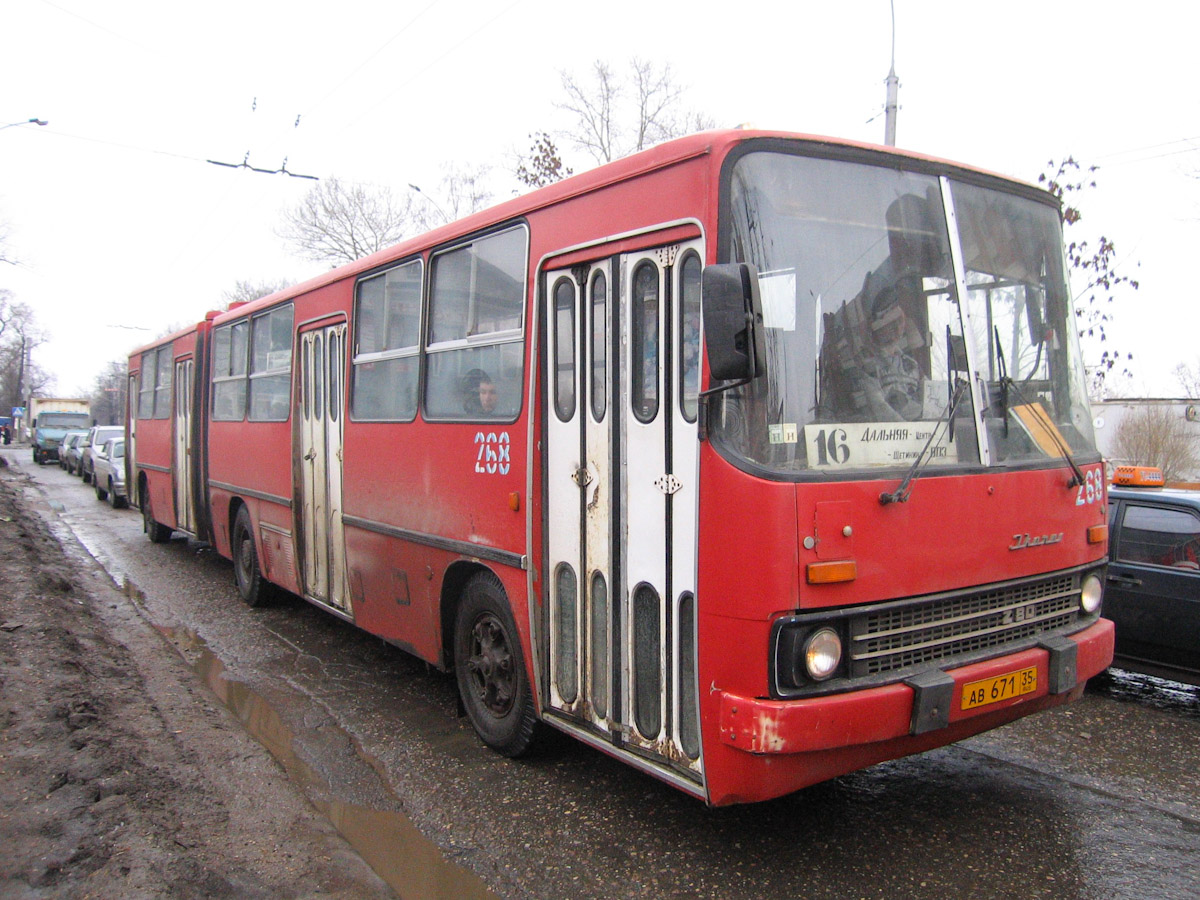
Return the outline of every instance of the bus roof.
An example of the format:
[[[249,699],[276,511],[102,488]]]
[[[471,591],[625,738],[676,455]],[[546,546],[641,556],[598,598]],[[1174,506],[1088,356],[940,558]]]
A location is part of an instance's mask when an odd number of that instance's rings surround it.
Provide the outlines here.
[[[436,228],[282,290],[207,317],[213,323],[239,317],[341,280],[450,242],[491,225],[511,221],[539,210],[628,179],[702,156],[709,156],[720,162],[734,146],[753,140],[774,139],[810,144],[830,151],[856,151],[920,162],[940,169],[955,170],[1002,181],[1049,196],[1047,192],[1026,182],[913,151],[823,136],[764,130],[729,129],[701,132],[660,144],[640,152],[583,172]],[[168,338],[163,338],[134,352],[161,345],[194,329],[186,329]]]

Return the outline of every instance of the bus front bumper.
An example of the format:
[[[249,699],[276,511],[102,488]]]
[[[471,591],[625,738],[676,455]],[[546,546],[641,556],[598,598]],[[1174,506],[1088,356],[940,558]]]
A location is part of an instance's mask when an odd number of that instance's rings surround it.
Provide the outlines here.
[[[776,755],[809,753],[865,745],[923,735],[922,744],[945,743],[1077,697],[1087,679],[1101,672],[1112,662],[1115,629],[1110,621],[1102,619],[1084,630],[1041,646],[955,669],[884,686],[800,700],[764,700],[722,692],[720,708],[720,742],[751,754]],[[964,707],[964,685],[982,685],[1032,668],[1037,670],[1036,688],[1028,693]],[[938,730],[955,732],[937,741]]]

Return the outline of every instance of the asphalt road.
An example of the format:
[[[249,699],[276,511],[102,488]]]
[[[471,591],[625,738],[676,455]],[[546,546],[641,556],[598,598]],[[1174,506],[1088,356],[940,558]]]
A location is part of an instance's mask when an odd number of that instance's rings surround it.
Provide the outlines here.
[[[287,770],[294,783],[402,897],[451,897],[492,895],[515,898],[872,898],[933,897],[1200,898],[1200,689],[1118,672],[1075,704],[927,754],[878,766],[767,804],[715,810],[566,738],[532,761],[508,761],[484,749],[458,711],[453,679],[292,597],[259,611],[240,604],[229,563],[182,537],[154,546],[143,536],[137,511],[112,511],[77,479],[54,467],[33,467],[25,451],[5,449],[9,459],[30,471],[40,486],[53,527],[69,548],[76,539],[109,573],[135,607],[177,650]]]

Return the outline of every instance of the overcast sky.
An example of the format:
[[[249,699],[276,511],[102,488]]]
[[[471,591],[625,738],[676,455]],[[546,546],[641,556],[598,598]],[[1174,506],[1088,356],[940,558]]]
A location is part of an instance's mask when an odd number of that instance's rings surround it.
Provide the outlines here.
[[[288,171],[406,189],[410,183],[434,193],[446,163],[510,170],[529,133],[568,125],[554,106],[563,69],[583,73],[599,58],[622,70],[632,55],[669,63],[691,106],[725,127],[740,124],[880,142],[892,32],[889,0],[699,3],[650,0],[403,0],[399,2],[212,0],[199,5],[137,0],[3,0],[0,14],[0,126],[40,117],[48,126],[21,125],[0,130],[0,213],[21,266],[0,268],[0,286],[33,308],[51,337],[37,360],[56,373],[60,393],[85,392],[104,365],[169,328],[198,320],[239,280],[305,279],[323,267],[290,256],[276,234],[282,209],[299,201],[313,181],[211,166],[211,159]],[[1114,308],[1109,340],[1135,356],[1126,395],[1177,396],[1176,364],[1200,365],[1199,315],[1192,261],[1200,243],[1200,95],[1196,92],[1195,43],[1200,7],[1190,2],[896,0],[895,67],[901,82],[897,145],[1035,182],[1047,160],[1068,155],[1100,167],[1098,189],[1083,198],[1082,232],[1115,240],[1120,266],[1142,282]],[[585,156],[571,153],[576,172],[591,165]],[[508,192],[512,180],[501,173],[494,184]]]

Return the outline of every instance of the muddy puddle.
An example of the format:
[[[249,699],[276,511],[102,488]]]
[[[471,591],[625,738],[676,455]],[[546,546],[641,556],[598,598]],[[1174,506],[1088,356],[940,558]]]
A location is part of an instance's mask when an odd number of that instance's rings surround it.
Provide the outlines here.
[[[1165,712],[1173,713],[1185,718],[1200,719],[1200,687],[1150,675],[1113,667],[1106,672],[1103,677],[1091,680],[1087,686],[1090,693],[1120,701],[1133,703]]]
[[[218,699],[237,717],[246,730],[272,754],[316,809],[324,815],[352,847],[397,894],[406,900],[470,900],[494,897],[476,875],[448,861],[438,847],[422,835],[404,814],[393,810],[373,808],[336,799],[332,786],[297,755],[295,735],[268,701],[244,683],[226,676],[225,666],[198,635],[185,627],[155,625],[156,630],[178,651]],[[137,589],[126,581],[126,592],[136,596]],[[347,733],[344,738],[357,748],[358,744]],[[378,771],[378,765],[368,761]]]

